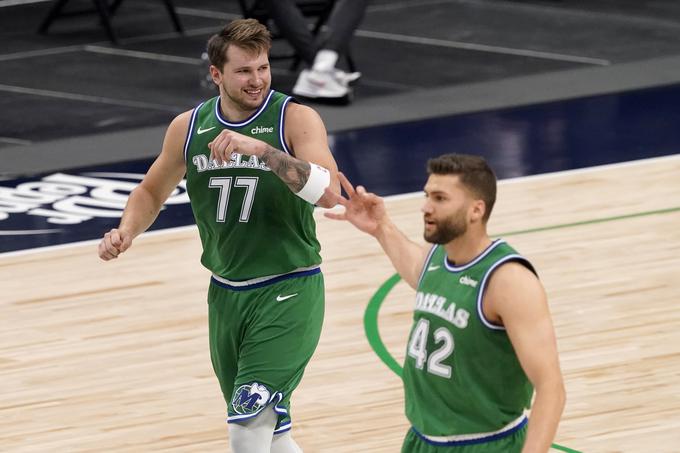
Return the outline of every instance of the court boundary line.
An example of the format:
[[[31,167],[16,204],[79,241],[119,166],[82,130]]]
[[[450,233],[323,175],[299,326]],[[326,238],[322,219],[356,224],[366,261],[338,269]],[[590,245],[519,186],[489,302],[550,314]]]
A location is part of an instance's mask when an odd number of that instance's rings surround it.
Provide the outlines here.
[[[392,33],[380,32],[364,30],[359,29],[355,31],[355,35],[360,37],[429,46],[450,48],[469,51],[491,53],[531,58],[536,58],[557,61],[562,61],[600,66],[611,66],[611,61],[605,59],[588,57],[550,52],[482,44],[423,37]]]
[[[609,11],[603,11],[585,10],[548,4],[539,4],[535,3],[531,4],[513,3],[511,6],[506,3],[484,0],[453,0],[459,3],[474,3],[487,5],[498,10],[508,10],[511,8],[515,11],[522,10],[533,13],[540,11],[550,13],[554,12],[568,15],[576,19],[580,19],[584,18],[589,19],[600,18],[614,21],[621,25],[631,25],[631,23],[638,25],[647,25],[657,27],[678,28],[678,23],[672,21],[649,17],[631,16]]]
[[[165,112],[174,112],[179,113],[185,109],[184,107],[161,104],[141,101],[127,100],[82,94],[25,87],[0,84],[0,91],[3,92],[61,99],[80,102],[88,102],[107,105],[115,105],[121,107],[135,108],[160,111]]]
[[[680,154],[671,154],[669,155],[652,157],[633,160],[572,169],[529,175],[508,178],[497,181],[499,185],[506,185],[520,183],[529,180],[551,179],[557,177],[579,174],[585,174],[605,170],[635,166],[648,163],[652,164],[660,161],[669,160],[680,160]],[[424,193],[420,191],[398,194],[381,197],[387,200],[398,200],[422,197]]]
[[[42,3],[47,2],[52,0],[0,0],[0,8],[16,6],[20,6],[37,3]]]
[[[541,174],[522,176],[500,180],[498,184],[513,184],[529,180],[558,178],[566,175],[585,174],[603,170],[618,168],[622,168],[659,162],[666,160],[680,160],[680,154],[672,154],[674,155],[661,156],[630,161],[614,163],[576,169],[565,170]],[[97,243],[102,239],[98,238],[48,246],[5,252],[0,252],[0,259],[44,252],[49,252],[66,248],[88,245]],[[189,230],[197,228],[195,224],[181,226],[148,231],[144,232],[139,236],[153,236]],[[412,192],[408,193],[391,195],[383,197],[387,201],[409,199],[415,198],[423,196],[423,192]],[[318,212],[331,211],[335,209],[315,208]]]

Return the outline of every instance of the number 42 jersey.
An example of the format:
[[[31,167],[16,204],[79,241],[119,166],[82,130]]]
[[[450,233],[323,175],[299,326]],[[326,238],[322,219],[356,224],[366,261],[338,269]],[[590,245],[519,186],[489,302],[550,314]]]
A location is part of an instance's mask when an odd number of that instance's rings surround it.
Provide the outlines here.
[[[406,414],[414,429],[421,434],[449,440],[492,437],[525,422],[524,411],[530,404],[533,388],[521,367],[504,328],[491,323],[482,316],[481,302],[489,277],[497,267],[509,261],[518,261],[533,271],[532,265],[502,240],[496,240],[473,261],[463,266],[452,265],[447,259],[445,249],[438,244],[432,248],[423,268],[417,290],[413,321],[403,372],[405,394]]]

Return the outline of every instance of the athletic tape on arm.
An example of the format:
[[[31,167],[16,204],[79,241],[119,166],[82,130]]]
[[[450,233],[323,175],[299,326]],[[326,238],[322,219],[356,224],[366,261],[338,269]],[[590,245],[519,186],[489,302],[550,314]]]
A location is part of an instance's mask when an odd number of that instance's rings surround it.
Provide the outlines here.
[[[305,185],[296,195],[311,204],[316,204],[324,193],[325,188],[330,185],[330,172],[326,169],[320,166],[310,162],[310,175]]]

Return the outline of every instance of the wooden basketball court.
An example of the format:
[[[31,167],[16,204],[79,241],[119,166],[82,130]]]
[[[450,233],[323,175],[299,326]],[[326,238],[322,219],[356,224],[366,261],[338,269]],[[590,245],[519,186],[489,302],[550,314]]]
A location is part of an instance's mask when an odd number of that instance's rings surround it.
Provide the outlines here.
[[[200,244],[194,227],[141,236],[121,259],[108,263],[98,261],[95,242],[0,256],[1,301],[0,306],[0,452],[219,452],[228,450],[225,405],[209,362],[205,297],[209,273],[199,265]],[[680,296],[680,158],[675,156],[587,170],[503,181],[489,231],[504,237],[535,264],[549,295],[568,394],[565,411],[555,443],[582,452],[676,452],[680,450],[680,311],[673,310]],[[327,315],[320,345],[293,400],[293,435],[306,452],[397,452],[408,426],[403,413],[400,379],[373,352],[364,333],[364,310],[379,286],[395,273],[375,241],[347,225],[325,219],[318,213],[318,230],[323,249],[327,294]],[[377,316],[381,339],[397,362],[402,362],[414,292],[401,282],[386,297]],[[388,207],[397,224],[412,238],[421,241],[420,195],[389,198]]]

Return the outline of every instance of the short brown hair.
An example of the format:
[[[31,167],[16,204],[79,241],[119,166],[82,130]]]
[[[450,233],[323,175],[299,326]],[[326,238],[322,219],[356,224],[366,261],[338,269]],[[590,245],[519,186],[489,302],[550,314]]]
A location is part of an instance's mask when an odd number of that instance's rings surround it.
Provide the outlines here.
[[[476,196],[485,201],[486,209],[482,221],[487,222],[495,203],[497,190],[496,177],[493,171],[482,156],[450,153],[442,155],[428,160],[427,165],[428,174],[449,175],[458,175],[462,184]]]
[[[224,65],[227,61],[226,55],[229,45],[233,44],[246,50],[254,53],[269,52],[271,45],[271,36],[269,30],[262,24],[254,19],[238,19],[229,23],[218,33],[214,35],[208,40],[207,47],[207,51],[210,63],[222,71]]]

